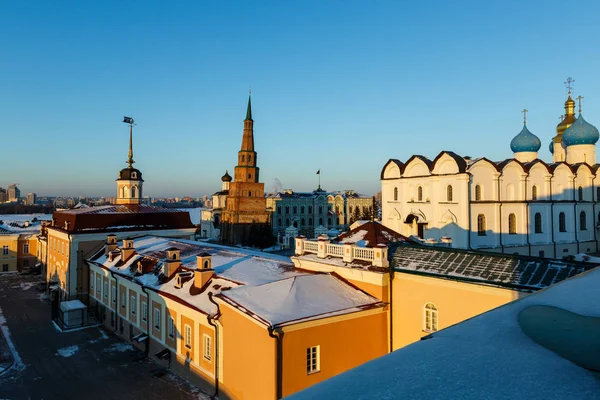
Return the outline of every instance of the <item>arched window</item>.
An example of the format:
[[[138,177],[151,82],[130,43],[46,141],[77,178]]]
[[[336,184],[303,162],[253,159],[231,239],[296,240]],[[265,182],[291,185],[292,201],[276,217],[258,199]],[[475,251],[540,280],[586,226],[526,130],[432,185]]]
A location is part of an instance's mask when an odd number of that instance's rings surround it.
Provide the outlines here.
[[[560,212],[559,215],[559,232],[566,232],[566,219],[565,214],[564,212]]]
[[[289,214],[290,210],[290,208],[291,207],[287,206],[285,208],[285,213],[288,214]]]
[[[323,207],[321,204],[319,207],[319,214],[322,214],[323,212]]]
[[[309,218],[308,221],[308,225],[311,226],[313,225],[313,221],[312,218]]]
[[[394,189],[394,201],[397,201],[398,199],[398,189],[396,186]]]
[[[281,206],[278,206],[277,209],[277,213],[280,214],[281,214],[282,208],[281,210]]]
[[[311,214],[312,214],[313,210],[312,212],[312,206],[308,206],[308,213]]]
[[[245,155],[242,155],[242,162],[245,162]]]
[[[297,214],[297,206],[293,206],[293,214]]]
[[[285,222],[286,220],[286,226],[289,226],[290,224],[290,219],[288,218],[286,218]]]
[[[534,223],[535,233],[542,233],[542,218],[540,213],[536,213],[534,217]]]
[[[251,179],[252,177],[252,175],[250,174],[248,174],[248,179]]]
[[[251,162],[252,158],[252,156],[250,155],[248,155],[248,162]]]
[[[136,186],[132,187],[131,192],[131,197],[134,198],[136,197],[136,187],[134,187]]]
[[[417,197],[418,201],[422,201],[423,199],[423,189],[420,185],[417,190]]]
[[[303,219],[302,217],[301,222],[301,226],[305,226],[305,222],[306,222],[304,217]]]
[[[509,215],[508,221],[509,219],[509,234],[516,234],[516,215],[512,213]]]
[[[427,303],[424,308],[424,322],[423,327],[425,331],[430,332],[434,332],[438,330],[438,311],[436,307],[433,303]]]
[[[304,214],[305,212],[305,207],[303,206],[301,206],[300,211],[301,209],[301,214]]]
[[[319,226],[322,226],[323,224],[323,218],[321,218],[323,217],[319,218]]]
[[[329,227],[332,223],[331,220],[331,219],[332,218],[328,218],[327,221]]]
[[[583,189],[580,185],[578,188],[578,199],[579,201],[583,201]]]
[[[175,252],[172,256],[172,259],[175,260],[177,259],[177,255]]]
[[[298,222],[297,221],[293,221],[293,225],[296,229],[298,226]]]
[[[278,220],[278,226],[281,226],[282,224],[282,220],[280,217]]]
[[[482,194],[480,185],[476,185],[475,188],[475,200],[478,201],[482,200]]]
[[[121,198],[125,198],[126,197],[125,194],[125,187],[122,187],[121,190]]]
[[[532,188],[532,200],[536,201],[537,199],[537,186],[534,185]]]
[[[585,211],[581,211],[580,214],[580,230],[584,231],[587,230],[587,220]]]
[[[485,215],[481,214],[479,214],[477,218],[477,228],[478,236],[486,236],[486,220]]]
[[[252,192],[250,191],[248,191],[248,197],[251,197],[252,196]]]
[[[448,185],[447,188],[447,201],[449,202],[453,201],[453,189],[451,185]]]

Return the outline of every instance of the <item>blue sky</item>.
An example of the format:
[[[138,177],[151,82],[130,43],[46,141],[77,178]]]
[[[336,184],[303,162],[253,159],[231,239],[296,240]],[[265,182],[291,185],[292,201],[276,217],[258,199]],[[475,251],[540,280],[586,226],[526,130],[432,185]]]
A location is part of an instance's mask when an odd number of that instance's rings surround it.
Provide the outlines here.
[[[542,139],[541,159],[551,158],[547,148],[561,114],[566,92],[563,83],[569,75],[576,79],[574,94],[584,96],[584,115],[589,122],[600,126],[599,27],[600,4],[596,1],[492,1],[453,2],[347,1],[180,1],[176,2],[128,1],[6,1],[0,3],[0,133],[3,145],[0,187],[18,181],[23,192],[34,191],[41,195],[115,195],[117,172],[126,165],[128,132],[121,116],[132,115],[138,124],[134,134],[135,166],[144,172],[146,196],[198,196],[219,190],[221,175],[235,166],[240,145],[248,90],[252,88],[255,141],[262,181],[269,192],[276,177],[286,189],[309,190],[317,186],[316,170],[321,169],[322,186],[327,189],[354,189],[371,195],[380,189],[379,170],[390,157],[405,160],[415,153],[433,158],[442,150],[454,150],[457,154],[502,159],[512,156],[508,143],[522,128],[522,108],[528,108],[528,128]]]

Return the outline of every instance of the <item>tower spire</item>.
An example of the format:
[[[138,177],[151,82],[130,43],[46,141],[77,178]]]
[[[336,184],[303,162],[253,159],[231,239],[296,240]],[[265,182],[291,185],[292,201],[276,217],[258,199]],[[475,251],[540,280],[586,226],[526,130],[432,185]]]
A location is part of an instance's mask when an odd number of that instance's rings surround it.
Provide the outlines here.
[[[123,122],[129,124],[130,129],[129,136],[129,146],[128,157],[127,164],[128,162],[130,168],[132,168],[132,164],[136,163],[133,159],[133,155],[132,136],[132,128],[134,124],[134,122],[133,118],[125,116]]]
[[[251,88],[249,91],[249,96],[247,109],[246,120],[252,120],[251,102]]]
[[[528,111],[525,107],[522,111],[523,115],[524,123],[525,126],[526,124],[526,115]]]

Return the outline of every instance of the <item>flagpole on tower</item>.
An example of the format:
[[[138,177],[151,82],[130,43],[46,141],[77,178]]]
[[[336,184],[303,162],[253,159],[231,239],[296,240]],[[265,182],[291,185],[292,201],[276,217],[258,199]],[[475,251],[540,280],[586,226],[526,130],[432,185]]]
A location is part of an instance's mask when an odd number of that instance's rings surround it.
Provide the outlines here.
[[[318,190],[322,189],[321,188],[320,183],[320,169],[319,169],[316,174],[319,176],[318,179]]]

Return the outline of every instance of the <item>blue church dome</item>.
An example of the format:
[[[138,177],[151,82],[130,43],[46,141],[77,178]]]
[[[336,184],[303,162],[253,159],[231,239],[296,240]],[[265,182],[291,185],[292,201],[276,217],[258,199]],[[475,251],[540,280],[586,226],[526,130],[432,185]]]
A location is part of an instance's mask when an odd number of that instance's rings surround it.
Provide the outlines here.
[[[595,144],[599,139],[600,135],[598,129],[594,126],[590,124],[583,118],[580,112],[579,115],[575,122],[568,128],[564,132],[562,138],[564,145],[568,146],[586,144]]]
[[[527,129],[526,125],[524,125],[523,128],[519,134],[513,138],[510,144],[511,150],[516,153],[519,152],[538,152],[541,146],[541,142],[539,138]]]

